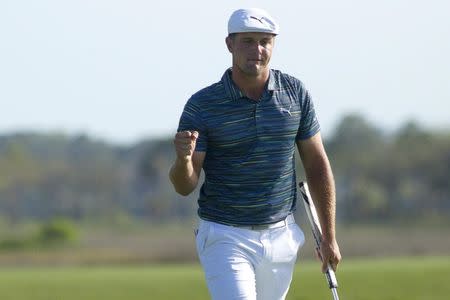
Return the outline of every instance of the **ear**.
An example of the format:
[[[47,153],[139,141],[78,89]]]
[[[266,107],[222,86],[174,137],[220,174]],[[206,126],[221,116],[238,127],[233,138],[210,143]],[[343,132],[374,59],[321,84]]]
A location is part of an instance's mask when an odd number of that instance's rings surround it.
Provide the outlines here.
[[[229,52],[232,53],[233,51],[233,42],[232,37],[231,39],[228,35],[225,40],[225,42],[227,46]]]

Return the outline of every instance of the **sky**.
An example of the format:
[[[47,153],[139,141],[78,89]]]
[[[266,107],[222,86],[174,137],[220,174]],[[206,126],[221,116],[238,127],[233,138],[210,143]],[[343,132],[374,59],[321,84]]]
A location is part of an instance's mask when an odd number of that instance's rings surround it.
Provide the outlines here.
[[[359,113],[381,129],[394,130],[411,119],[428,128],[450,129],[450,1],[383,0],[241,1],[64,0],[0,0],[0,135],[21,131],[54,132],[72,134],[84,134],[119,144],[135,143],[143,139],[171,136],[175,134],[179,118],[187,99],[198,90],[220,80],[225,69],[231,66],[231,57],[225,45],[228,18],[236,8],[263,7],[278,21],[280,28],[270,66],[300,79],[311,93],[324,135],[331,134],[341,118],[348,113]]]

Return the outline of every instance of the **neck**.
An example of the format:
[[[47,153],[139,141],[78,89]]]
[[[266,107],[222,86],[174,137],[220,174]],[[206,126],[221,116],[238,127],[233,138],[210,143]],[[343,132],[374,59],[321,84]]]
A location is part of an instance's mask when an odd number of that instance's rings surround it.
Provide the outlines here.
[[[253,100],[259,100],[263,94],[266,83],[269,77],[269,69],[268,69],[260,74],[253,76],[242,73],[238,68],[232,68],[232,80],[247,97]]]

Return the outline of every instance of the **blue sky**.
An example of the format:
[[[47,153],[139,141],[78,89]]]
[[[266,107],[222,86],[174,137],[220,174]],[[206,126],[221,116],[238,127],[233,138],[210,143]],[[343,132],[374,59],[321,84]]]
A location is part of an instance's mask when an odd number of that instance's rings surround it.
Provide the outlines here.
[[[428,127],[450,129],[450,2],[433,0],[427,1],[386,0],[372,1],[357,0],[327,1],[193,1],[95,0],[49,1],[1,0],[0,5],[0,106],[3,113],[0,118],[0,134],[23,130],[54,131],[75,134],[83,133],[117,143],[132,143],[144,138],[174,135],[184,103],[196,91],[218,80],[232,61],[224,43],[228,16],[239,7],[264,7],[279,21],[281,32],[277,39],[271,65],[302,80],[313,96],[324,134],[330,134],[342,115],[357,111],[382,128],[392,130],[411,118]]]

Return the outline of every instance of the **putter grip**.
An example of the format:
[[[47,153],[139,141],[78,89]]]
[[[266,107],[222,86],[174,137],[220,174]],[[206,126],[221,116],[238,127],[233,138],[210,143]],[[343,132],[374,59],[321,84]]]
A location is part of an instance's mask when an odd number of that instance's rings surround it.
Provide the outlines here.
[[[329,265],[326,272],[326,275],[328,283],[330,289],[333,288],[337,288],[338,286],[337,280],[335,274],[335,273]]]

